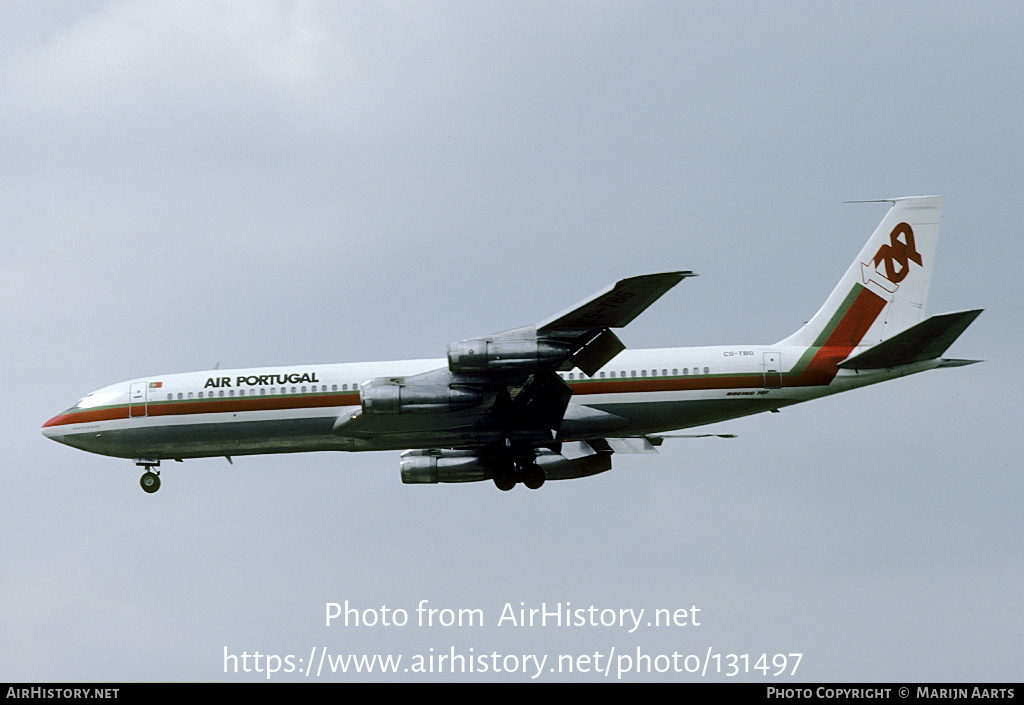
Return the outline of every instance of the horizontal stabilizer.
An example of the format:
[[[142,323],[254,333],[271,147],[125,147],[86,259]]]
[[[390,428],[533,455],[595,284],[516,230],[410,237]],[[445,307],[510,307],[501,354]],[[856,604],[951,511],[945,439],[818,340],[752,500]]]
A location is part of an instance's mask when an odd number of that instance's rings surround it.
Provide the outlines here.
[[[932,316],[900,333],[839,364],[840,368],[859,370],[890,368],[939,358],[952,344],[956,339],[983,311],[979,309]]]

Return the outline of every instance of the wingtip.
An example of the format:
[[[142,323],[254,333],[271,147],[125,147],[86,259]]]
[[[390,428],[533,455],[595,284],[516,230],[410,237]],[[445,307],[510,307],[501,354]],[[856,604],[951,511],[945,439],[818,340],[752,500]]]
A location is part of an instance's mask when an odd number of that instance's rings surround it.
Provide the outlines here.
[[[911,196],[895,197],[875,199],[867,199],[849,200],[841,202],[845,204],[874,203],[890,203],[894,204],[898,202],[906,201],[925,200],[933,201],[937,199],[944,200],[944,196],[938,195],[922,195],[920,196]]]
[[[676,279],[677,282],[687,278],[696,277],[700,275],[692,270],[678,270],[676,271],[665,272],[658,274],[644,275],[640,275],[641,277],[645,276],[652,277],[670,277]]]
[[[984,362],[984,360],[966,359],[960,359],[940,358],[938,368],[957,367],[961,367]]]
[[[664,277],[674,277],[679,279],[683,279],[689,277],[697,276],[699,275],[691,270],[676,270],[656,273],[643,274],[627,278],[628,279],[638,279]]]

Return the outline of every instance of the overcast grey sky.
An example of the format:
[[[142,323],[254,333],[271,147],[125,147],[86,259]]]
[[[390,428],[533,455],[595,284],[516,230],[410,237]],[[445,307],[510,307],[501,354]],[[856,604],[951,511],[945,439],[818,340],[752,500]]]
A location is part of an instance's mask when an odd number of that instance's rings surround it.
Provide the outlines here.
[[[4,364],[0,565],[0,680],[259,680],[262,674],[224,674],[224,654],[397,654],[547,654],[549,667],[559,654],[804,654],[795,678],[745,675],[756,682],[1019,680],[1023,640],[1020,307],[1024,113],[1018,3],[411,2],[407,3],[10,1],[0,4],[0,334]],[[131,462],[82,453],[43,438],[40,424],[95,388],[134,377],[211,368],[443,356],[447,342],[539,321],[621,277],[670,269],[697,270],[620,335],[630,347],[774,342],[812,315],[885,212],[882,204],[843,205],[841,201],[935,193],[947,196],[928,310],[987,309],[949,353],[986,364],[930,373],[711,428],[739,438],[675,441],[656,456],[615,456],[615,470],[593,478],[501,493],[491,484],[402,486],[396,452],[195,460],[165,468],[161,492],[146,496]],[[619,609],[700,608],[700,627],[497,627],[504,604]],[[347,601],[361,609],[469,608],[483,611],[484,627],[325,627],[325,603]],[[529,674],[401,674],[394,679],[530,680]],[[615,680],[613,675],[543,673],[539,680]],[[631,680],[699,680],[698,676],[652,673]]]

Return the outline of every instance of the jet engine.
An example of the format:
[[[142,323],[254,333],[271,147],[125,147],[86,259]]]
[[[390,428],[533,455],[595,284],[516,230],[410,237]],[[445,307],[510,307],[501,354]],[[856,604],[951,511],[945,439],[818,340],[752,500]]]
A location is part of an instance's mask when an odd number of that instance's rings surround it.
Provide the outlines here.
[[[497,339],[492,337],[467,340],[450,344],[448,348],[449,370],[454,373],[511,372],[523,371],[528,372],[540,369],[556,369],[568,358],[570,352],[567,346],[535,338],[517,339]]]
[[[445,450],[408,450],[403,453],[401,459],[401,481],[406,484],[427,484],[483,481],[494,477],[497,467],[495,462],[484,459],[477,451],[444,449]],[[611,469],[611,453],[603,452],[570,460],[547,449],[537,449],[536,464],[543,470],[544,478],[550,480],[573,479],[593,475]]]
[[[402,482],[406,484],[427,484],[484,481],[492,477],[492,468],[486,466],[480,457],[473,451],[441,450],[411,450],[403,453],[400,463]]]
[[[456,385],[403,384],[387,378],[378,378],[363,384],[360,390],[362,410],[368,414],[437,413],[451,412],[479,405],[482,401],[482,394],[474,389]]]

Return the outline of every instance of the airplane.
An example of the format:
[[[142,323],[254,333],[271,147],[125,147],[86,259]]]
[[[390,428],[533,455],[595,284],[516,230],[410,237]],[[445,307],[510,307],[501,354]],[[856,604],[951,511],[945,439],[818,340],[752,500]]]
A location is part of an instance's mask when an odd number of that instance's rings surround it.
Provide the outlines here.
[[[160,489],[160,461],[291,452],[401,450],[400,477],[408,485],[489,481],[505,492],[520,484],[535,490],[547,481],[588,477],[611,469],[613,453],[653,453],[673,432],[763,412],[928,370],[980,362],[941,357],[982,309],[924,316],[943,203],[941,195],[884,199],[890,209],[818,312],[798,330],[774,344],[628,350],[612,330],[624,327],[680,281],[697,275],[690,271],[670,271],[625,278],[538,324],[449,344],[446,359],[312,365],[164,374],[126,381],[96,390],[42,425],[45,437],[92,453],[131,459],[144,470],[139,484],[150,494]]]

